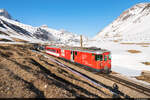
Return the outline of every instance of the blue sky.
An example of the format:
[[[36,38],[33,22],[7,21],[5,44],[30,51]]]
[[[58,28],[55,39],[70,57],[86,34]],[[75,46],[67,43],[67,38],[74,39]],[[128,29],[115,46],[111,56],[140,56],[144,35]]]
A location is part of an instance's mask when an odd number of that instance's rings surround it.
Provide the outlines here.
[[[145,2],[149,2],[150,0],[1,0],[0,2],[0,6],[1,8],[5,8],[11,15],[14,19],[16,19],[25,24],[28,24],[34,26],[40,26],[44,24],[48,25],[50,28],[59,29],[65,29],[65,30],[79,34],[85,35],[89,37],[93,37],[94,36],[101,30],[115,19],[125,10],[129,8],[138,3]]]

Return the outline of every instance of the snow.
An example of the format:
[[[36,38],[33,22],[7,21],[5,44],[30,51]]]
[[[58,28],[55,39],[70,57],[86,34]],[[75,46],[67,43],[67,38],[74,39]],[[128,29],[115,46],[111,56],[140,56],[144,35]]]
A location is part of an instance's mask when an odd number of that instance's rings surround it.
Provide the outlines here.
[[[34,33],[36,31],[36,27],[32,27],[31,25],[26,25],[21,23],[14,20],[9,19],[3,16],[0,16],[0,20],[1,19],[5,21],[20,27],[32,33]]]
[[[150,45],[147,47],[143,47],[139,45],[128,45],[116,43],[108,41],[109,42],[103,41],[98,41],[100,42],[96,41],[90,41],[87,46],[90,47],[90,46],[94,46],[107,49],[111,51],[112,59],[112,70],[116,72],[120,73],[124,75],[131,76],[139,76],[141,74],[142,70],[149,70],[150,72],[150,66],[145,65],[140,62],[146,62],[146,61],[150,62]],[[129,50],[137,50],[141,51],[141,53],[137,53],[133,54],[126,51]]]
[[[45,27],[47,25],[44,25],[44,28],[43,26],[40,28],[44,29],[49,32],[55,37],[57,38],[57,41],[62,43],[66,45],[73,46],[80,46],[80,36],[76,34],[63,30],[65,29],[57,30],[51,28]],[[87,37],[83,36],[82,39],[83,37],[83,42],[86,42],[87,41]]]
[[[80,36],[76,34],[70,32],[59,30],[54,29],[50,28],[49,29],[47,25],[44,25],[40,27],[31,27],[33,26],[23,24],[14,20],[9,19],[3,16],[0,16],[0,20],[1,24],[4,24],[2,25],[8,29],[2,29],[1,27],[0,31],[1,29],[7,33],[9,32],[10,36],[10,37],[14,37],[28,41],[32,42],[36,42],[37,44],[37,42],[48,43],[48,42],[59,45],[64,45],[79,46],[80,44]],[[18,27],[11,28],[14,26],[9,27],[11,26],[6,25],[3,21],[7,22],[5,23],[11,23],[9,24],[13,25]],[[83,40],[87,40],[86,37],[83,36]],[[20,32],[15,31],[17,30],[20,30]],[[30,38],[28,35],[26,34],[30,34]],[[16,30],[13,29],[16,28]]]
[[[57,44],[58,45],[62,45],[79,46],[80,44],[80,36],[76,34],[66,31],[62,30],[58,30],[50,28],[49,29],[47,25],[43,25],[40,27],[31,27],[33,26],[23,24],[14,20],[9,19],[3,16],[0,16],[0,21],[3,25],[3,26],[7,28],[8,29],[4,29],[10,32],[9,34],[12,36],[12,33],[14,38],[16,36],[18,38],[23,39],[28,41],[33,40],[36,42],[38,42],[39,39],[39,42],[48,42],[48,41],[52,43],[52,42]],[[83,41],[87,41],[87,38],[83,36]],[[4,22],[11,24],[10,26],[6,25]],[[30,34],[31,37],[27,36],[27,34]],[[16,30],[14,30],[13,25],[14,25]],[[29,39],[26,39],[27,38]]]
[[[0,39],[5,39],[14,41],[8,36],[4,35],[0,35]]]
[[[123,43],[150,43],[150,3],[140,3],[124,11],[119,17],[106,27],[100,32],[90,41],[87,44],[87,46],[94,46],[99,47],[110,50],[112,54],[112,70],[127,76],[138,76],[141,74],[142,70],[149,70],[150,72],[150,66],[142,64],[142,62],[150,62],[150,45],[146,45],[149,47],[142,47],[144,46],[134,44],[130,45],[120,44]],[[127,52],[129,50],[137,50],[142,52],[140,53],[135,53],[135,54]],[[117,42],[114,42],[114,40],[116,41],[117,39]]]
[[[0,44],[25,44],[22,42],[0,42]]]
[[[127,10],[117,18],[114,22],[110,24],[106,27],[94,37],[94,40],[101,40],[103,38],[114,40],[119,40],[123,42],[135,42],[133,43],[142,42],[149,42],[150,38],[150,32],[149,34],[150,26],[150,8],[149,3],[140,3]],[[147,10],[146,8],[147,6]]]

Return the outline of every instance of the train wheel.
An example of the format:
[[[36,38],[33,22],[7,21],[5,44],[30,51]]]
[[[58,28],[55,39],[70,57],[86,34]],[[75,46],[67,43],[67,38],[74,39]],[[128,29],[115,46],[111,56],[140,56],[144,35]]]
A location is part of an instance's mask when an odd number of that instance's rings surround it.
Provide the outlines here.
[[[109,74],[111,72],[108,70],[104,70],[104,74]]]

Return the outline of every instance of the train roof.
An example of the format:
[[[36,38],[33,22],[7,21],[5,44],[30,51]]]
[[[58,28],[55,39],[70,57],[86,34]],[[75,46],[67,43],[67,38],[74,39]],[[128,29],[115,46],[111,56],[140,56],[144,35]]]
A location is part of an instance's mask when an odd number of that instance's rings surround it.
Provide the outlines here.
[[[86,52],[90,53],[101,54],[107,52],[111,52],[108,50],[95,47],[64,47],[60,46],[62,47],[56,46],[47,46],[49,47],[60,48],[64,50],[70,50],[75,51]]]

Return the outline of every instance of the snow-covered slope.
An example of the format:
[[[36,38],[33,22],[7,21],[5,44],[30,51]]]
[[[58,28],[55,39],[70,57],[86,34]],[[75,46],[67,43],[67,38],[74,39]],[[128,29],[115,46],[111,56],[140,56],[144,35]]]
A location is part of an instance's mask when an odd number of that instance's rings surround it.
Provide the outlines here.
[[[57,44],[65,45],[78,46],[80,45],[80,36],[76,34],[66,31],[62,30],[57,30],[50,28],[49,28],[45,25],[44,25],[40,27],[34,27],[30,25],[23,24],[15,20],[11,19],[11,18],[7,11],[3,9],[1,10],[0,11],[0,31],[4,32],[9,35],[5,36],[2,36],[5,34],[1,35],[0,33],[0,38],[3,37],[11,37],[9,38],[13,37],[25,40],[31,42],[39,42],[43,41],[41,42],[52,43],[50,42]],[[87,38],[83,36],[83,40],[87,40]]]
[[[93,46],[107,49],[111,51],[112,59],[112,70],[116,72],[120,73],[124,75],[131,76],[139,76],[143,70],[149,70],[150,72],[150,66],[148,65],[143,64],[142,62],[150,62],[150,44],[144,44],[146,45],[142,44],[141,45],[131,44],[123,44],[107,41],[103,41],[99,42],[95,41],[90,41],[88,44],[89,47],[92,47]],[[139,53],[131,53],[127,51],[129,50],[136,50],[141,52]]]
[[[118,18],[106,27],[94,37],[94,40],[99,40],[103,39],[110,40],[118,40],[124,42],[150,42],[150,3],[140,3],[123,12]]]
[[[69,32],[63,29],[59,30],[51,29],[53,28],[48,28],[48,27],[44,25],[45,26],[41,26],[40,28],[45,30],[49,32],[55,37],[57,37],[57,40],[56,41],[61,44],[61,43],[64,44],[74,46],[79,46],[80,44],[80,36],[76,34]],[[84,42],[82,43],[86,43],[87,39],[88,41],[87,37],[83,36],[83,40]]]
[[[142,63],[143,62],[150,62],[150,16],[150,3],[140,3],[125,11],[114,21],[106,27],[94,37],[95,38],[89,41],[88,41],[87,45],[88,47],[92,47],[93,46],[107,49],[111,51],[112,57],[112,70],[116,72],[120,73],[124,75],[133,76],[139,76],[143,70],[149,70],[150,72],[150,66]],[[139,53],[132,53],[128,50],[139,51]]]

